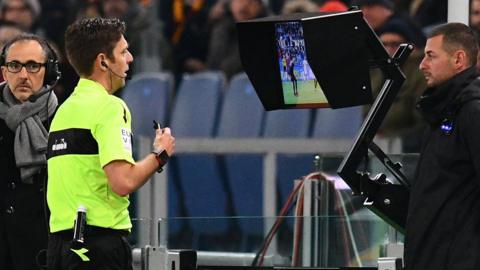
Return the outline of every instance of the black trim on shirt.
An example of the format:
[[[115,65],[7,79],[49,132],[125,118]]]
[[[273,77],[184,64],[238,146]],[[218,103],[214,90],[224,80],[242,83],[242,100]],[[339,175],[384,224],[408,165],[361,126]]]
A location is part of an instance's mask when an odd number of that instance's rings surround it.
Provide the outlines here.
[[[88,155],[97,154],[99,153],[98,148],[98,143],[92,135],[91,130],[87,129],[76,128],[68,129],[50,132],[48,141],[47,154],[47,159],[57,156],[72,154]]]

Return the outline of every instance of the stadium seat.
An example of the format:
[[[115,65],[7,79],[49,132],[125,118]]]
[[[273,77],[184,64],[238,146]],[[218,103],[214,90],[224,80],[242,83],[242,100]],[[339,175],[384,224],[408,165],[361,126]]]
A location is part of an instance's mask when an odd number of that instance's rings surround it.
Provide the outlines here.
[[[354,138],[356,135],[362,123],[363,119],[362,106],[357,106],[355,107],[351,107],[339,109],[331,110],[333,109],[323,109],[317,110],[316,116],[313,127],[312,137],[317,138]]]
[[[220,159],[220,166],[224,170],[232,196],[234,212],[235,215],[241,217],[238,221],[244,243],[243,247],[248,248],[255,237],[261,239],[263,232],[263,218],[257,218],[263,216],[263,173],[262,169],[263,163],[263,156],[252,154],[229,154]],[[245,73],[241,73],[233,77],[226,92],[221,110],[217,138],[255,138],[260,137],[261,133],[264,113],[264,109],[257,96],[254,89]],[[246,217],[258,217],[256,218],[244,218]]]
[[[264,137],[269,138],[290,138],[307,139],[309,135],[312,111],[310,110],[303,109],[299,110],[284,110],[269,112],[267,112],[265,124]],[[293,188],[294,180],[313,171],[313,155],[291,154],[282,154],[277,157],[277,185],[279,192],[279,204],[277,209],[280,209],[283,205]]]
[[[268,112],[266,113],[265,126],[263,136],[267,138],[307,138],[309,135],[311,116],[311,110],[301,109],[299,110],[281,110]]]
[[[175,136],[179,138],[185,137],[189,138],[198,137],[203,137],[207,138],[213,136],[215,131],[218,111],[220,107],[221,96],[226,82],[225,76],[220,72],[203,72],[190,75],[184,75],[180,83],[175,100],[171,118],[171,126],[175,131]]]
[[[264,110],[262,105],[254,89],[245,73],[241,73],[234,76],[231,80],[225,94],[220,115],[218,133],[218,137],[237,138],[252,138],[259,137],[261,132]]]
[[[317,110],[312,132],[312,137],[314,138],[333,139],[331,138],[344,139],[353,139],[358,132],[363,121],[363,114],[361,105],[356,107],[351,107],[332,110],[333,109],[321,109]],[[331,158],[324,159],[322,163],[322,170],[331,173],[335,173],[343,157],[329,157]]]
[[[301,109],[299,110],[283,110],[267,112],[265,124],[264,137],[269,138],[274,138],[307,139],[309,136],[312,110]],[[305,154],[279,154],[277,157],[277,164],[276,179],[277,183],[276,187],[277,191],[277,213],[279,213],[293,189],[294,185],[294,180],[299,178],[313,171],[313,155]],[[279,250],[289,250],[291,241],[294,220],[290,218],[285,220],[286,224],[281,227],[278,233],[279,241]],[[286,215],[294,215],[293,211],[289,211]]]
[[[149,73],[141,73],[133,77],[126,85],[122,92],[122,98],[127,104],[131,112],[132,118],[132,131],[134,135],[142,135],[150,137],[154,135],[152,120],[155,120],[162,125],[166,125],[168,120],[168,113],[170,109],[170,103],[173,91],[174,83],[172,74],[160,72],[153,72]]]
[[[169,205],[181,204],[177,209],[185,209],[185,213],[174,213],[169,207],[169,216],[174,217],[181,214],[185,214],[189,217],[222,217],[227,215],[227,195],[224,185],[220,182],[221,177],[215,155],[207,154],[176,154],[172,159],[169,172]],[[176,138],[213,138],[222,94],[225,83],[225,76],[219,72],[204,72],[191,75],[185,75],[182,79],[177,93],[172,112],[170,125]],[[221,221],[211,224],[206,220],[197,220],[189,219],[189,224],[194,233],[194,238],[207,234],[224,233],[227,229],[227,221]],[[181,194],[182,201],[175,201],[181,196],[171,197],[174,193]]]

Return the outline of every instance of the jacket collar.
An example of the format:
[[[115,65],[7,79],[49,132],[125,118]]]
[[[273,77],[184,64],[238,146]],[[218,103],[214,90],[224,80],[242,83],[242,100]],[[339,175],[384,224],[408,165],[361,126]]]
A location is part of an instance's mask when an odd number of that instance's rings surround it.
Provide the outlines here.
[[[436,87],[427,88],[417,104],[417,107],[429,123],[433,125],[440,123],[446,116],[448,114],[454,113],[464,98],[462,98],[463,91],[478,75],[476,71],[476,67],[473,66],[457,74],[443,84]]]

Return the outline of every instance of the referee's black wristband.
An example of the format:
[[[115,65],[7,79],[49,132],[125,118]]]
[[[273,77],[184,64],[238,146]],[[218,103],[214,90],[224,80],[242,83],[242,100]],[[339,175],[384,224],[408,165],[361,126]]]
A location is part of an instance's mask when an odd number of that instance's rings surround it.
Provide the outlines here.
[[[157,161],[159,165],[157,171],[159,173],[161,173],[163,171],[163,167],[168,161],[170,157],[169,156],[166,151],[167,150],[163,150],[160,152],[156,151],[152,151],[153,155],[154,154]]]

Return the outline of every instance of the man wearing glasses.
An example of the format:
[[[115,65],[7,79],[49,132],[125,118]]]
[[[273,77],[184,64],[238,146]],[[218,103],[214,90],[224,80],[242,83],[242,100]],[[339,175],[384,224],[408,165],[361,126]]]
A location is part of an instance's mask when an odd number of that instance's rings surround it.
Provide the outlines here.
[[[48,233],[44,194],[44,189],[46,178],[46,154],[48,122],[52,117],[57,105],[57,98],[50,90],[52,86],[46,85],[56,82],[58,74],[54,53],[45,41],[40,37],[33,35],[22,34],[7,42],[0,57],[1,70],[5,81],[0,86],[0,263],[0,269],[39,269],[39,258],[45,255],[40,251],[46,249]]]

